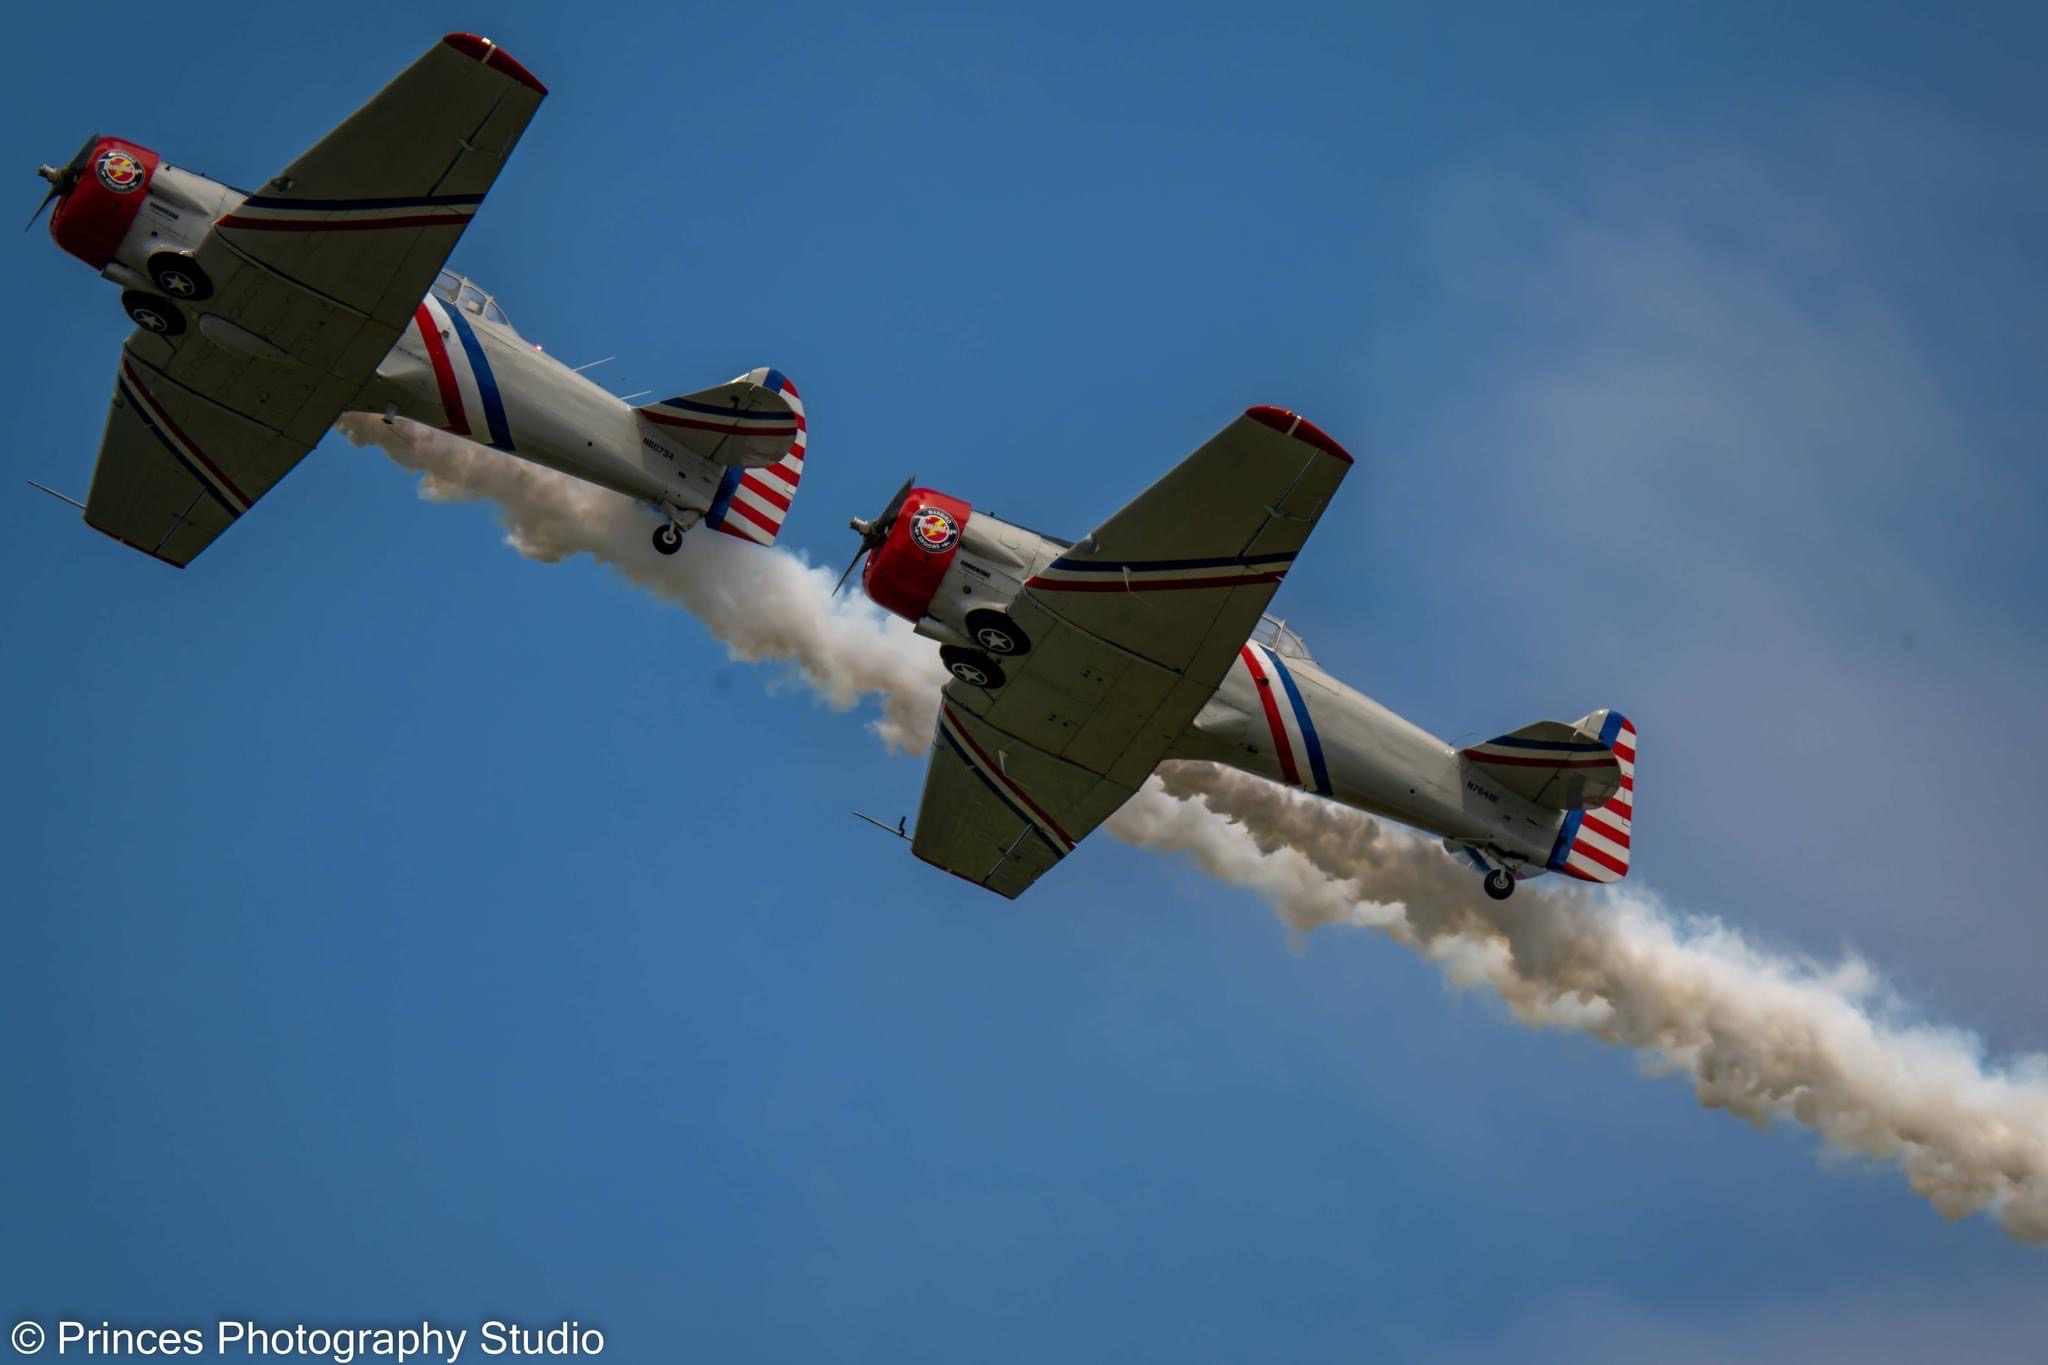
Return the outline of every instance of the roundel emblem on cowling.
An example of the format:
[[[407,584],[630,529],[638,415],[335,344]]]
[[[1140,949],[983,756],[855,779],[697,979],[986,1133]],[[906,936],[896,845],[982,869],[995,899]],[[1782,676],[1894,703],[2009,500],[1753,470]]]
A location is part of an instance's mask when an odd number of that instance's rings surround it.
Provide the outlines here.
[[[911,519],[910,530],[913,540],[925,551],[936,554],[949,550],[959,541],[960,531],[956,519],[949,513],[936,507],[924,507]]]
[[[143,182],[144,174],[142,164],[129,152],[116,148],[103,152],[94,164],[100,182],[115,193],[126,193],[136,188]]]

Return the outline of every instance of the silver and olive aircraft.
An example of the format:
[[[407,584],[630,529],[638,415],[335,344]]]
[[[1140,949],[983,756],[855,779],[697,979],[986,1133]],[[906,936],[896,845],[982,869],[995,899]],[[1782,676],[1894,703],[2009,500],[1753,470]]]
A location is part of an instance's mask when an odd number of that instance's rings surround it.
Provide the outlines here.
[[[1541,721],[1465,749],[1446,744],[1320,670],[1296,636],[1264,611],[1353,463],[1350,454],[1315,425],[1279,407],[1252,408],[1079,542],[1059,541],[975,510],[969,503],[908,481],[875,520],[855,520],[867,596],[937,642],[949,671],[911,847],[919,858],[1014,899],[1130,798],[1163,759],[1211,760],[1436,834],[1504,900],[1520,880],[1551,870],[1589,882],[1617,882],[1629,869],[1636,730],[1619,711],[1599,710],[1574,722]]]
[[[755,543],[773,543],[801,475],[807,435],[798,391],[779,371],[758,368],[730,383],[634,407],[520,338],[492,297],[442,268],[547,92],[526,68],[489,40],[460,32],[443,38],[342,124],[252,194],[168,164],[142,145],[96,134],[65,167],[42,166],[52,238],[121,288],[122,309],[137,328],[125,342],[84,520],[140,552],[183,568],[291,470],[346,411],[409,418],[632,496],[656,509],[655,548],[673,554],[684,531],[700,522]]]

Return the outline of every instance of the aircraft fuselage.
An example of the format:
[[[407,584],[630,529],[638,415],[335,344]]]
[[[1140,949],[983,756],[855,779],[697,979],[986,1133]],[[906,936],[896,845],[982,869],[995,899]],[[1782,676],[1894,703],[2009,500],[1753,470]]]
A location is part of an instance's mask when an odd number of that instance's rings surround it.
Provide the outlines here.
[[[1324,672],[1281,624],[1271,622],[1243,645],[1216,691],[1168,757],[1213,761],[1441,836],[1461,850],[1471,846],[1516,875],[1545,868],[1568,816],[1507,791],[1462,760],[1457,749]],[[1004,606],[1072,545],[1001,520],[945,494],[919,488],[909,493],[899,513],[899,529],[871,554],[863,573],[863,589],[882,606],[913,621],[917,632],[940,642],[949,670],[968,683],[1000,675],[1003,659],[1020,641],[1004,638]],[[900,530],[931,514],[957,527],[957,544],[938,555]]]
[[[698,458],[653,432],[628,403],[520,338],[516,332],[436,295],[421,302],[411,327],[381,365],[357,405],[366,411],[395,414],[565,472],[588,482],[695,518],[709,511],[726,469]]]

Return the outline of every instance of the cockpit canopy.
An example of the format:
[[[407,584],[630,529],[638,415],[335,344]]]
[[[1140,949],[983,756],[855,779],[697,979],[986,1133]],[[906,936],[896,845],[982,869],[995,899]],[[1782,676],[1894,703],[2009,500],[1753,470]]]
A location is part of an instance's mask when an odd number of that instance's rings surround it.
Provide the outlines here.
[[[1300,636],[1286,626],[1284,620],[1267,615],[1262,615],[1259,624],[1252,633],[1251,639],[1283,656],[1314,662],[1307,647]]]
[[[438,276],[430,291],[434,297],[471,315],[516,333],[509,319],[491,296],[483,292],[465,278],[444,270]]]

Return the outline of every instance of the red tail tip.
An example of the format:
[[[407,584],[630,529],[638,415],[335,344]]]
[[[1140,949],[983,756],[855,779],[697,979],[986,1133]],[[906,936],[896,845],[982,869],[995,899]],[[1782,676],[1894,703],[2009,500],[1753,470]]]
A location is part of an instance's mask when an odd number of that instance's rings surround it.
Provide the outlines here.
[[[475,34],[458,32],[446,35],[443,40],[445,44],[473,60],[480,62],[490,69],[498,71],[543,95],[548,93],[548,89],[519,62],[489,40]]]
[[[1353,457],[1337,442],[1313,423],[1286,409],[1268,405],[1257,405],[1246,410],[1246,416],[1282,433],[1343,460],[1347,464],[1353,463]]]

